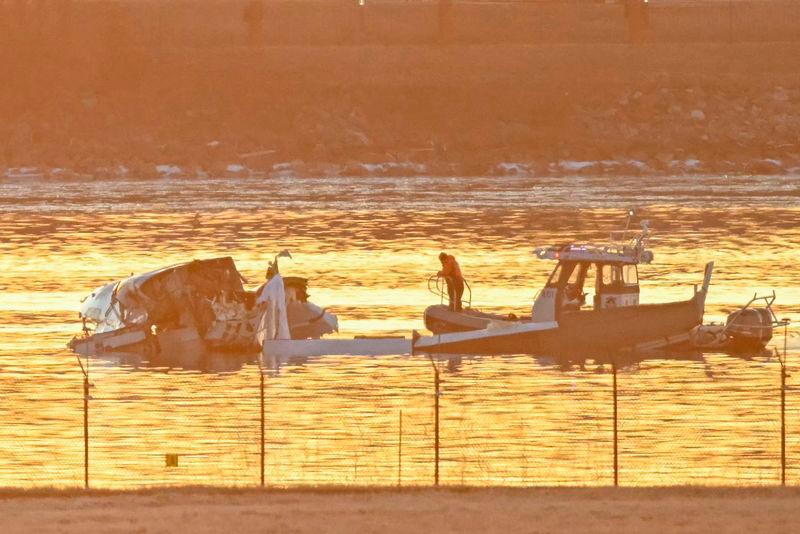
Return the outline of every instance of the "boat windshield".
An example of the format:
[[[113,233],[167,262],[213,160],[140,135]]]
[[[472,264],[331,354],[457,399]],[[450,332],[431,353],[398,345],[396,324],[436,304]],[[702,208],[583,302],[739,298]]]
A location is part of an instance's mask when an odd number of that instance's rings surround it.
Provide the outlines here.
[[[551,274],[546,285],[548,287],[557,287],[559,281],[561,277],[562,269],[562,264],[563,263],[559,262],[554,269]]]
[[[595,265],[590,262],[560,262],[553,271],[547,283],[547,287],[556,288],[559,295],[558,299],[562,308],[578,310],[587,304],[586,298],[587,293],[584,291],[588,280],[590,290],[594,290],[596,271]]]

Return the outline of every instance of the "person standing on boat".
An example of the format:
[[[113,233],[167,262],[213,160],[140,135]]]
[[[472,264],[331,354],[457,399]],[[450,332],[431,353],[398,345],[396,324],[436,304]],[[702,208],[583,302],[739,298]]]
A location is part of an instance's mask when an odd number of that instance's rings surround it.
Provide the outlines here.
[[[439,258],[443,268],[438,272],[438,276],[444,277],[447,285],[450,311],[462,311],[462,305],[461,301],[464,290],[464,279],[459,265],[455,257],[444,252],[439,254]]]

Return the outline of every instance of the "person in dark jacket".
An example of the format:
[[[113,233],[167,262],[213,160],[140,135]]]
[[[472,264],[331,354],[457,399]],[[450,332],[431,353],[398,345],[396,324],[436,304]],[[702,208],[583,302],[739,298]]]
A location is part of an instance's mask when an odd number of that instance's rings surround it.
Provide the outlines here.
[[[454,256],[441,252],[439,258],[443,268],[438,272],[438,276],[444,277],[447,285],[449,301],[449,309],[452,311],[462,311],[462,305],[461,301],[464,290],[464,280],[460,266]]]

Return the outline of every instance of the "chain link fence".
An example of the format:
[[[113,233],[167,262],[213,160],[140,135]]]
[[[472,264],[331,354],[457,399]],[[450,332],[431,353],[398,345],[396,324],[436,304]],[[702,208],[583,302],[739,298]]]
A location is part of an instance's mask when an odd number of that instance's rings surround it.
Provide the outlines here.
[[[429,359],[423,356],[384,358],[326,358],[288,361],[266,368],[254,357],[204,356],[166,363],[138,359],[90,360],[64,380],[65,390],[27,401],[27,414],[10,414],[5,431],[2,467],[20,473],[15,485],[108,488],[196,485],[290,487],[307,486],[515,486],[794,485],[800,483],[800,394],[792,352],[784,369],[782,354],[745,359],[722,355],[679,359],[567,362],[532,357],[454,358]],[[22,428],[12,421],[36,416],[36,423]],[[6,406],[22,406],[7,395]]]

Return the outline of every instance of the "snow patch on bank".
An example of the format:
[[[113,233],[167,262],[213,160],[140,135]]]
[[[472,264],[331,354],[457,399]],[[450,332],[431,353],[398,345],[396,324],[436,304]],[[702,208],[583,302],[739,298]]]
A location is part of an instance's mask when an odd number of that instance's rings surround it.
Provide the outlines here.
[[[691,157],[684,159],[664,154],[648,160],[626,158],[593,160],[563,159],[552,161],[533,160],[529,161],[502,161],[485,167],[449,162],[418,163],[409,160],[336,163],[308,162],[299,159],[260,166],[235,162],[208,169],[197,166],[186,167],[172,163],[148,164],[128,166],[120,163],[78,171],[65,167],[42,167],[31,165],[0,168],[0,179],[30,180],[39,179],[68,180],[98,180],[159,178],[164,179],[203,179],[212,177],[251,178],[353,177],[448,176],[494,176],[498,177],[648,175],[687,174],[738,174],[767,176],[772,175],[800,175],[800,155],[780,159],[772,157],[738,161],[725,160],[710,162]]]
[[[27,167],[14,167],[6,170],[5,175],[7,178],[16,179],[30,179],[41,178],[45,176],[45,172],[36,167],[25,166]]]
[[[492,174],[496,175],[511,176],[531,176],[535,174],[530,164],[517,162],[503,162],[496,165],[492,170]]]
[[[561,169],[572,172],[578,172],[582,171],[586,169],[592,168],[597,165],[598,161],[582,161],[566,160],[558,161],[558,165]]]
[[[167,177],[172,177],[182,175],[183,171],[181,167],[177,165],[167,164],[159,164],[155,166],[155,168],[158,174]]]
[[[410,172],[418,174],[426,172],[427,169],[425,165],[407,161],[403,162],[366,163],[361,164],[362,168],[369,173],[384,174],[397,171]]]

